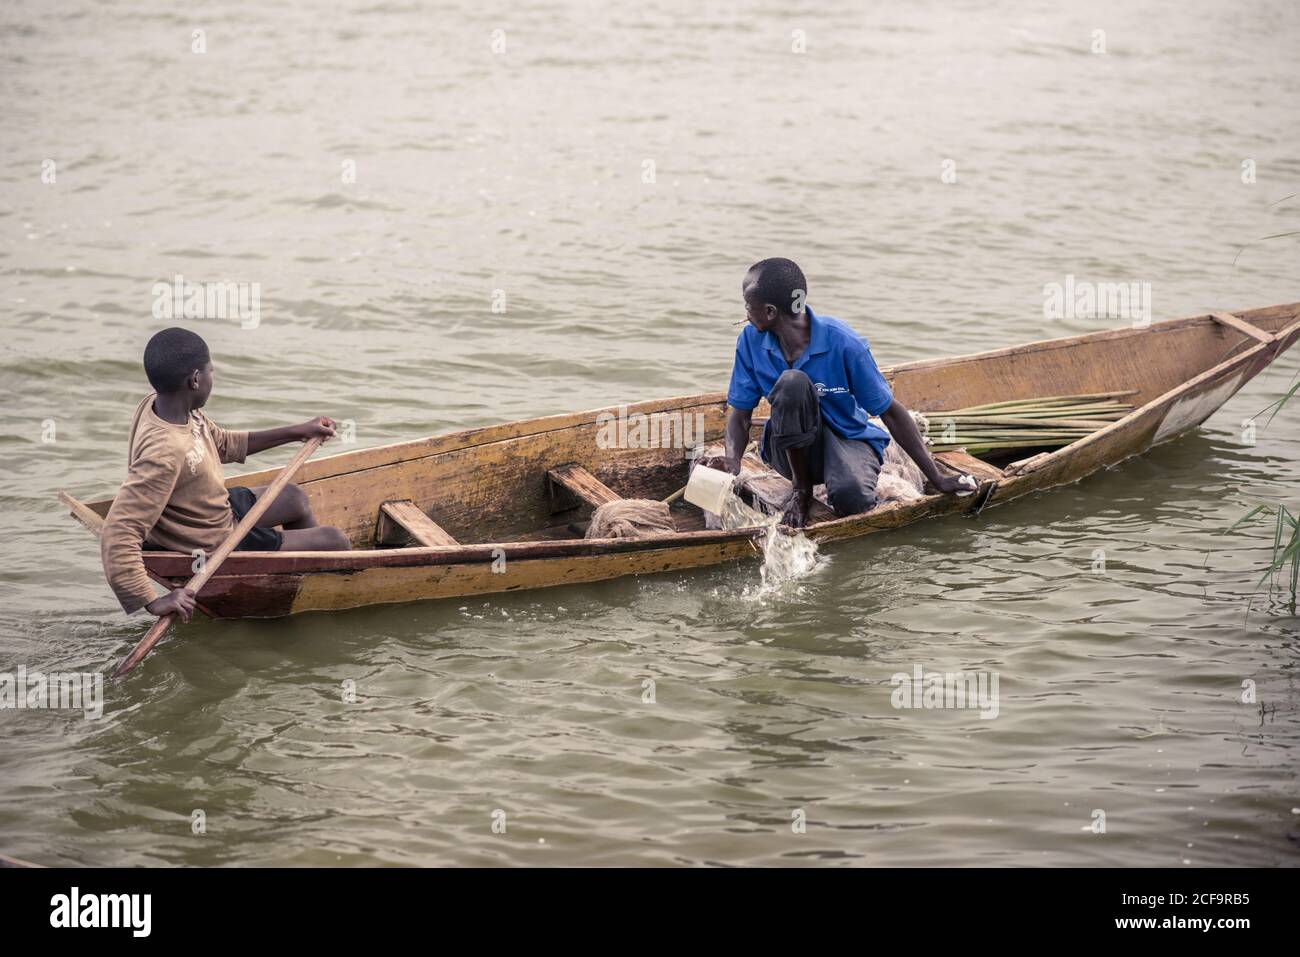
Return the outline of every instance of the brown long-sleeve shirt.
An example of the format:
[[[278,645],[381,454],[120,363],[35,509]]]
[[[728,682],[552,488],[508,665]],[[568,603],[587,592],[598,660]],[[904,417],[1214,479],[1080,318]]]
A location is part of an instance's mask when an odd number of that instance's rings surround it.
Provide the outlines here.
[[[145,570],[141,547],[145,541],[165,549],[186,552],[198,549],[211,554],[235,528],[221,463],[245,461],[248,433],[223,430],[200,411],[192,412],[188,423],[180,426],[161,419],[153,410],[153,393],[139,403],[131,425],[127,476],[109,510],[101,534],[101,557],[107,580],[125,610],[131,614],[158,596]]]

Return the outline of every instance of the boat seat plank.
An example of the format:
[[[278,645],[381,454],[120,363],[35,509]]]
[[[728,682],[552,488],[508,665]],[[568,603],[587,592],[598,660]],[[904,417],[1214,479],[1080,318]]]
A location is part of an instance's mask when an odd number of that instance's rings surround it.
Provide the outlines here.
[[[1210,314],[1211,318],[1215,321],[1262,342],[1270,343],[1274,341],[1274,336],[1230,313],[1216,312]]]
[[[579,465],[571,464],[546,471],[550,482],[567,490],[594,508],[623,498],[604,484],[586,469]],[[556,501],[553,493],[553,511],[565,510],[563,504]]]
[[[430,547],[456,546],[460,543],[427,515],[410,500],[383,502],[380,511],[379,526],[376,532],[376,540],[382,544],[388,542],[399,529],[421,546]]]
[[[962,450],[952,450],[935,453],[933,457],[938,463],[956,473],[963,474],[969,474],[980,480],[997,480],[1004,477],[1003,470],[991,464],[969,454]]]

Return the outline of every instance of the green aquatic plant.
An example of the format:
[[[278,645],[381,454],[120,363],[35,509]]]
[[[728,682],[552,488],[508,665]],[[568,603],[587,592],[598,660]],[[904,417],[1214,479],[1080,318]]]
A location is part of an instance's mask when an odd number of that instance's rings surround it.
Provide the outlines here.
[[[1297,607],[1297,587],[1300,583],[1300,518],[1281,502],[1274,504],[1262,504],[1255,507],[1226,530],[1230,532],[1265,515],[1274,515],[1274,537],[1270,562],[1251,594],[1251,603],[1256,593],[1267,584],[1269,595],[1278,590],[1289,591],[1289,613],[1295,616]],[[1286,571],[1289,564],[1290,568],[1289,576]],[[1279,584],[1279,572],[1283,573]]]
[[[1255,595],[1267,584],[1269,595],[1276,591],[1289,592],[1288,610],[1292,616],[1297,612],[1297,591],[1300,584],[1300,516],[1281,502],[1258,504],[1224,531],[1231,532],[1264,516],[1272,515],[1274,519],[1274,534],[1271,561],[1252,592],[1247,607],[1247,615]],[[1266,426],[1281,409],[1300,392],[1300,374],[1297,374],[1297,381],[1277,400],[1259,413],[1270,412]],[[1289,575],[1285,572],[1289,564]]]
[[[1300,373],[1298,373],[1296,379],[1289,390],[1283,394],[1280,398],[1259,413],[1261,415],[1265,412],[1269,412],[1269,417],[1265,424],[1266,426],[1283,407],[1300,392]]]
[[[1266,582],[1270,594],[1279,589],[1277,572],[1285,572],[1286,566],[1290,563],[1289,588],[1289,613],[1294,616],[1297,608],[1297,587],[1300,582],[1300,519],[1282,503],[1257,505],[1224,532],[1230,532],[1264,515],[1273,515],[1275,519],[1273,551],[1270,564],[1251,594],[1247,607],[1247,616],[1254,597]],[[1265,426],[1300,392],[1300,373],[1296,374],[1290,387],[1280,398],[1257,414],[1269,413]],[[1291,230],[1261,237],[1239,247],[1233,259],[1232,268],[1236,269],[1237,261],[1248,247],[1273,240],[1300,237],[1300,230]],[[1298,197],[1300,193],[1293,193],[1269,204],[1269,208],[1282,205]],[[1284,583],[1282,591],[1288,590]]]

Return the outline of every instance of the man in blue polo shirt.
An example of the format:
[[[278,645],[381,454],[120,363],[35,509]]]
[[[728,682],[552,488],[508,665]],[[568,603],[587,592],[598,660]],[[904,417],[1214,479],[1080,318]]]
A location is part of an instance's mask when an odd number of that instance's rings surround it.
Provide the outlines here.
[[[800,267],[787,258],[762,259],[748,270],[741,287],[748,324],[738,338],[728,395],[725,454],[700,463],[738,474],[750,433],[752,411],[764,395],[772,408],[760,445],[763,460],[792,482],[793,490],[784,507],[783,523],[796,528],[806,525],[814,485],[824,482],[830,507],[841,516],[867,511],[877,503],[875,488],[884,453],[892,435],[938,491],[950,494],[970,491],[956,476],[941,475],[909,413],[893,396],[864,339],[839,319],[815,313],[805,304],[807,285]],[[879,417],[889,432],[871,422],[869,416]]]

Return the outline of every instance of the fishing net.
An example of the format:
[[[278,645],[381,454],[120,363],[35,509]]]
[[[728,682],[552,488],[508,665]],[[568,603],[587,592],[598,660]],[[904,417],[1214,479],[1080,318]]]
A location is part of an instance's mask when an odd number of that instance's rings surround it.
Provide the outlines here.
[[[639,538],[649,535],[675,532],[676,528],[670,516],[669,506],[661,501],[642,499],[620,499],[600,505],[594,512],[584,537],[588,539],[609,538]]]
[[[880,472],[877,479],[876,492],[879,501],[877,507],[894,502],[915,500],[924,496],[924,476],[920,469],[896,441],[891,441],[886,447]],[[928,424],[922,416],[912,413],[919,430],[924,437],[928,430]]]
[[[879,474],[876,487],[878,506],[897,502],[914,500],[924,496],[924,478],[920,470],[906,453],[896,450],[896,443],[891,443],[885,451],[885,461]]]

